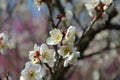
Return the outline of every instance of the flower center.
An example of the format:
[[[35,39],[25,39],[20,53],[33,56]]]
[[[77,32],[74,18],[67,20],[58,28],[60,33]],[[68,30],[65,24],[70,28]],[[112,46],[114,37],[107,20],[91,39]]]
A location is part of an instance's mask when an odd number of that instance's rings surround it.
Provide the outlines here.
[[[38,58],[40,55],[40,51],[37,50],[35,53],[34,58]]]
[[[69,47],[65,47],[63,50],[64,50],[64,55],[65,55],[71,52],[71,49]]]
[[[58,35],[60,34],[56,35],[55,39],[58,41],[61,39],[60,35]]]
[[[31,70],[31,71],[28,72],[28,76],[31,78],[34,78],[35,76],[35,72]]]
[[[42,57],[47,59],[48,57],[49,59],[49,56],[47,52],[43,52],[42,55]]]

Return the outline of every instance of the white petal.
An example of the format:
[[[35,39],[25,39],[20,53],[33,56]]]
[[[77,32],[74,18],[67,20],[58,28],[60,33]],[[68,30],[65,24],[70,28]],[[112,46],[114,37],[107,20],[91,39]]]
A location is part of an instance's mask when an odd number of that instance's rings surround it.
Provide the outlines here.
[[[64,67],[67,67],[68,65],[68,61],[66,59],[64,62]]]
[[[57,34],[61,34],[63,33],[59,30],[61,29],[56,29],[56,27],[54,30],[50,31],[50,32],[51,37],[53,37],[57,35]]]
[[[51,45],[55,45],[59,43],[62,39],[63,35],[61,31],[59,29],[55,29],[51,31],[50,32],[51,37],[48,38],[46,42],[47,42],[47,44]]]
[[[64,54],[63,58],[66,58],[71,54],[69,53],[65,55]]]
[[[49,61],[45,58],[41,57],[42,64],[43,63],[47,63]]]
[[[31,61],[34,57],[35,51],[30,51],[29,54],[29,58]]]
[[[72,26],[70,26],[67,30],[67,32],[70,32],[74,34],[76,33],[76,27]]]
[[[73,59],[74,55],[75,54],[72,54],[68,56],[67,60],[69,61]]]
[[[70,26],[67,30],[67,32],[65,36],[65,39],[69,42],[67,43],[71,43],[75,41],[76,28],[74,26]]]
[[[48,50],[48,46],[44,43],[42,44],[41,44],[40,48],[40,52],[46,52],[44,51]]]
[[[54,57],[56,54],[55,50],[51,49],[48,50],[51,57]]]
[[[58,54],[62,56],[64,58],[66,58],[71,52],[75,51],[74,45],[72,44],[68,44],[70,45],[61,46],[59,50],[58,49]],[[67,47],[68,48],[71,50],[67,53],[65,53],[64,49],[65,51]]]
[[[99,3],[100,0],[85,0],[86,5],[85,3],[85,5],[88,11],[90,11],[94,9]]]
[[[39,50],[39,47],[35,42],[34,46],[34,50]]]
[[[31,78],[28,74],[31,70],[32,71],[36,74],[35,75],[32,79],[37,80],[41,79],[42,78],[41,69],[41,65],[39,64],[32,64],[31,62],[27,62],[25,65],[25,69],[22,70],[21,75],[22,76],[23,76],[25,80],[31,80]]]
[[[58,50],[58,54],[64,58],[66,58],[69,54],[70,53],[65,54],[67,53],[64,53],[63,48],[62,48]]]
[[[58,43],[55,43],[55,41],[52,37],[48,37],[46,41],[47,44],[50,45],[56,45]]]
[[[63,49],[60,49],[57,51],[60,56],[64,56],[64,52]]]
[[[74,53],[73,53],[76,57],[80,57],[80,52],[76,52]]]
[[[25,80],[23,76],[20,76],[20,80]]]
[[[68,58],[69,64],[75,65],[73,64],[76,64],[78,61],[79,54],[78,53],[74,53]]]
[[[32,64],[29,60],[25,65],[25,67],[31,66]]]

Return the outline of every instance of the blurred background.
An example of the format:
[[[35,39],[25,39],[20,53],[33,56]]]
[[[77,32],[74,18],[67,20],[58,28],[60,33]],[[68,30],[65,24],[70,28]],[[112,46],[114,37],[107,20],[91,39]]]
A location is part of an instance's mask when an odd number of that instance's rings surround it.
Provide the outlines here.
[[[49,21],[48,22],[49,13],[46,5],[42,5],[40,11],[38,11],[34,4],[33,0],[0,0],[0,33],[4,32],[4,33],[8,35],[11,43],[11,45],[4,55],[0,54],[0,76],[1,80],[6,80],[5,77],[9,73],[11,80],[19,80],[20,75],[21,71],[24,67],[25,63],[28,61],[28,57],[29,51],[33,49],[34,42],[35,43],[39,44],[44,43],[48,35],[48,31]],[[104,30],[95,36],[95,39],[90,43],[89,48],[83,53],[87,55],[94,53],[99,53],[99,54],[88,58],[83,60],[80,60],[78,64],[71,68],[65,75],[65,79],[68,80],[120,80],[120,31],[112,30]],[[73,13],[73,18],[71,22],[71,24],[75,25],[77,29],[77,35],[80,37],[83,31],[90,22],[91,21],[87,11],[84,6],[84,2],[81,0],[60,0],[61,4],[62,4],[63,8],[69,8]],[[116,24],[120,24],[120,13],[119,15],[120,9],[120,0],[116,0],[116,4],[115,6],[118,11],[118,15],[114,18],[113,18],[111,22]],[[58,20],[55,18],[58,13],[59,15],[59,12],[56,6],[53,9],[53,17],[56,24]],[[62,28],[63,24],[60,24],[59,28]],[[52,0],[52,1],[54,5],[54,0]]]

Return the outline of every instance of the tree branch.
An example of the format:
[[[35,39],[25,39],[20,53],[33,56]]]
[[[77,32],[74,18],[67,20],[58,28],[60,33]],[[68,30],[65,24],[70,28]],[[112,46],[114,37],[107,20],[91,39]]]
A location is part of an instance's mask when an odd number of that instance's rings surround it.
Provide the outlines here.
[[[62,15],[65,15],[64,9],[60,1],[61,0],[54,0],[56,1],[56,5],[58,9]]]
[[[82,53],[86,50],[90,43],[94,38],[96,35],[97,34],[102,31],[106,29],[117,29],[118,30],[119,29],[119,25],[112,24],[110,23],[111,19],[117,15],[118,13],[116,10],[115,8],[109,15],[109,20],[104,23],[100,24],[96,24],[95,22],[97,21],[95,19],[90,26],[89,25],[88,30],[85,31],[81,38],[83,38],[79,40],[76,44],[76,46],[77,46],[79,51]],[[94,25],[95,24],[97,25]],[[92,26],[93,26],[93,27],[92,28]],[[114,27],[113,28],[113,26],[114,26]],[[115,26],[116,26],[116,27],[115,28]]]
[[[90,53],[89,55],[83,55],[83,57],[79,59],[83,59],[81,60],[88,58],[102,53],[109,50],[114,49],[119,49],[120,47],[120,45],[112,48],[110,48],[106,47],[94,53]]]
[[[120,30],[120,25],[118,24],[113,24],[109,23],[107,27],[107,29],[113,30],[111,29],[116,30]]]
[[[46,1],[47,6],[49,11],[50,16],[50,20],[53,28],[56,28],[53,18],[52,10],[51,6],[50,1]]]

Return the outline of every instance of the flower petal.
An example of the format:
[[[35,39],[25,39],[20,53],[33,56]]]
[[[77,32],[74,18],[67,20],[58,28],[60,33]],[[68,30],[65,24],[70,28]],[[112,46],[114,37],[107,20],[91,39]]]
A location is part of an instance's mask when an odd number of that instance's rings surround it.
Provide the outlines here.
[[[58,43],[55,43],[54,39],[52,37],[48,37],[46,41],[47,44],[50,45],[56,45]]]
[[[45,52],[48,48],[48,46],[44,43],[42,44],[41,44],[40,48],[40,52]]]

